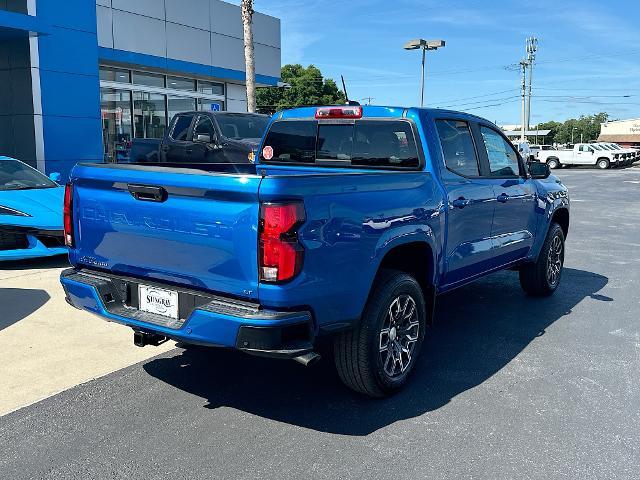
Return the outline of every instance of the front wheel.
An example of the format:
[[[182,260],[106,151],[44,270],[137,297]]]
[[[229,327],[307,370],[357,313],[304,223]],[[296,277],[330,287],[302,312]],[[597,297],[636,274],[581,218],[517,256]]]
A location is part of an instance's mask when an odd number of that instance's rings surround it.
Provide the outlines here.
[[[548,164],[549,169],[556,169],[560,167],[560,163],[558,159],[553,158],[549,158],[547,161],[547,166]]]
[[[597,167],[600,169],[608,169],[610,165],[610,163],[608,159],[602,158],[597,161]]]
[[[413,277],[405,273],[393,270],[384,270],[378,276],[364,311],[359,328],[339,334],[334,340],[334,359],[339,376],[346,386],[360,393],[373,397],[383,397],[400,389],[405,383],[416,362],[427,329],[425,301],[419,284]]]
[[[564,232],[558,223],[552,223],[538,258],[536,262],[524,265],[519,271],[519,275],[521,286],[526,293],[533,296],[548,296],[554,293],[560,283],[564,260],[565,244]]]

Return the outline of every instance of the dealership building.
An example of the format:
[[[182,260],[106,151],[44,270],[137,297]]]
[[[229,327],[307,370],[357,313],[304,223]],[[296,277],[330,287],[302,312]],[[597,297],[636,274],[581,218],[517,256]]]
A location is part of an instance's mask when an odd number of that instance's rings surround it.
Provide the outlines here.
[[[74,164],[80,161],[113,162],[126,159],[131,140],[135,138],[160,138],[174,113],[189,110],[246,111],[245,76],[242,22],[239,7],[219,0],[0,0],[0,154],[18,158],[46,173],[60,172],[65,178]],[[253,25],[257,84],[265,87],[276,86],[279,80],[281,60],[279,19],[256,12]]]
[[[640,147],[640,118],[623,120],[605,122],[601,124],[601,131],[597,141],[617,143],[625,147]]]

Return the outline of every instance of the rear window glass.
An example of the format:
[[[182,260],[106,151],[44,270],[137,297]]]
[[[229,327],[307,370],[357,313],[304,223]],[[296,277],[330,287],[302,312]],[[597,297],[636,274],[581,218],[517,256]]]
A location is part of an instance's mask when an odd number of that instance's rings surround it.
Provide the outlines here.
[[[193,117],[192,115],[182,115],[177,117],[171,135],[171,139],[179,141],[183,141],[187,140],[188,130],[191,124]]]
[[[262,161],[302,163],[316,163],[328,165],[339,165],[363,167],[398,168],[416,168],[420,164],[414,135],[410,122],[401,121],[359,120],[352,123],[318,123],[314,121],[283,121],[274,123],[266,137],[265,146],[273,149],[272,159],[262,157]]]
[[[274,123],[271,127],[265,142],[265,146],[270,146],[273,150],[273,156],[270,160],[275,162],[312,163],[315,161],[315,156],[317,125],[316,121],[284,121]]]

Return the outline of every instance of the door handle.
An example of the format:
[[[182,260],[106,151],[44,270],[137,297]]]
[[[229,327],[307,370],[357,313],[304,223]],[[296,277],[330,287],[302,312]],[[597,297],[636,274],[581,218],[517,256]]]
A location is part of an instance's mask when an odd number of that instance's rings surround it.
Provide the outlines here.
[[[186,154],[190,154],[189,155],[193,152],[193,148],[186,148]]]
[[[169,147],[167,146],[162,146],[161,150],[163,151],[161,152],[167,152],[169,151]]]
[[[471,203],[471,200],[465,199],[464,197],[460,197],[452,202],[453,207],[462,209],[464,208]]]
[[[167,199],[168,195],[166,189],[160,186],[154,186],[140,185],[128,184],[128,190],[130,193],[136,200],[154,202],[163,202]]]
[[[501,193],[497,198],[497,201],[501,203],[505,203],[508,201],[509,197],[510,196],[505,193]]]

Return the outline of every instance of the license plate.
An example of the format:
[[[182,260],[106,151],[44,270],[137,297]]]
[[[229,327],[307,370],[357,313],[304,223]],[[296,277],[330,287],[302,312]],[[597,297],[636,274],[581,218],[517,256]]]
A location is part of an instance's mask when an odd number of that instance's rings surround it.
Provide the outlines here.
[[[138,291],[139,295],[139,310],[146,312],[168,317],[178,320],[178,292],[143,285],[139,285]]]

